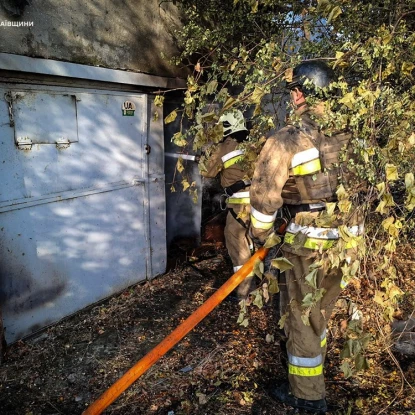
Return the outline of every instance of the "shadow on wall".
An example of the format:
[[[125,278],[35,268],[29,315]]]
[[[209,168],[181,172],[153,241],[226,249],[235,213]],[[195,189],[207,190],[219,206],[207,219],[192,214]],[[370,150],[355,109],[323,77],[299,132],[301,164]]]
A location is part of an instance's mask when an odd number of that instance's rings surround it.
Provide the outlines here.
[[[0,31],[7,36],[0,37],[0,51],[28,56],[59,60],[89,65],[100,66],[116,69],[125,69],[163,76],[183,76],[183,70],[175,67],[168,62],[168,58],[178,54],[174,39],[174,28],[181,26],[177,9],[171,2],[160,2],[156,0],[150,0],[139,2],[132,0],[117,2],[110,0],[68,0],[62,3],[50,0],[0,0],[0,20],[16,22],[34,22],[32,27],[1,27]]]
[[[29,0],[0,0],[0,4],[8,16],[12,17],[16,17],[21,16],[24,11],[25,7],[29,4]]]

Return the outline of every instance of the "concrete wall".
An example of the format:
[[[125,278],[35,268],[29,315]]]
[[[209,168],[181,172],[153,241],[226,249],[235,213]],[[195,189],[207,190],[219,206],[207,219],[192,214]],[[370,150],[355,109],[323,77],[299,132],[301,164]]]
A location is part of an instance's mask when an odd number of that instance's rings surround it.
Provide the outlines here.
[[[0,0],[0,52],[72,62],[115,69],[122,69],[162,76],[180,76],[178,68],[170,64],[161,54],[170,57],[177,53],[172,33],[179,24],[177,9],[169,2],[161,2],[157,0],[125,0],[121,1],[109,0]],[[28,22],[33,22],[33,26],[23,26]]]

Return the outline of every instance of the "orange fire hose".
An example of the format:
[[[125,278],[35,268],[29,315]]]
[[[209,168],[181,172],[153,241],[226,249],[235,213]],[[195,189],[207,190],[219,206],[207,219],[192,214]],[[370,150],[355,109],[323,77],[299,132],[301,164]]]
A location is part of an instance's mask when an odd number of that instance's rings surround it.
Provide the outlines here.
[[[268,251],[266,248],[260,248],[246,263],[192,314],[183,322],[169,335],[165,338],[130,369],[85,410],[81,415],[96,415],[100,414],[113,402],[134,382],[158,360],[174,346],[202,320],[233,291],[249,274],[252,270],[256,261],[264,259]]]

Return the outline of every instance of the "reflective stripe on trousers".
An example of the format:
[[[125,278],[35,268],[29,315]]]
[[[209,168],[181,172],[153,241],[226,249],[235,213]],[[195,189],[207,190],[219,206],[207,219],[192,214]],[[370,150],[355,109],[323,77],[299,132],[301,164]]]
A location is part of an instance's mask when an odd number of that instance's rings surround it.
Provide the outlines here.
[[[268,230],[272,228],[277,214],[277,211],[272,215],[263,214],[257,210],[251,205],[251,223],[253,227],[257,229]]]
[[[288,360],[289,374],[299,376],[305,376],[309,377],[318,376],[322,375],[323,371],[323,356],[319,355],[315,357],[308,358],[295,356],[289,353],[288,354]]]

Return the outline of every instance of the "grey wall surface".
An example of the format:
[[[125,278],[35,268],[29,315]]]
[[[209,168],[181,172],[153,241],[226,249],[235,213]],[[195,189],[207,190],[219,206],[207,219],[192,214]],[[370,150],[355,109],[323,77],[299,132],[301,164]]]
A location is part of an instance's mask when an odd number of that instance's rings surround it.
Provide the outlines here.
[[[57,60],[116,69],[122,69],[162,76],[180,76],[179,68],[169,64],[168,60],[161,56],[171,57],[177,53],[172,34],[179,22],[177,9],[169,2],[162,2],[159,6],[159,0],[125,0],[121,1],[107,0],[67,0],[63,2],[54,0],[0,0],[0,52]],[[30,27],[25,24],[34,22]]]
[[[170,157],[165,157],[166,209],[166,222],[167,244],[168,248],[175,239],[187,238],[192,239],[199,244],[201,234],[202,180],[197,163],[192,161],[184,160],[183,163],[185,169],[181,175],[176,169],[177,159]],[[180,117],[178,116],[174,122],[164,125],[164,144],[166,153],[178,154],[183,152],[183,148],[177,146],[171,140],[174,134],[180,130]],[[196,187],[198,195],[197,201],[194,201],[191,194],[187,191],[182,191],[183,188],[181,182],[184,177],[188,178],[189,183],[196,182]],[[164,106],[165,115],[168,115],[171,111],[180,106],[181,101],[177,99],[171,99],[166,102]],[[184,122],[183,129],[187,128],[186,122]],[[175,192],[170,191],[173,185],[175,189]]]

